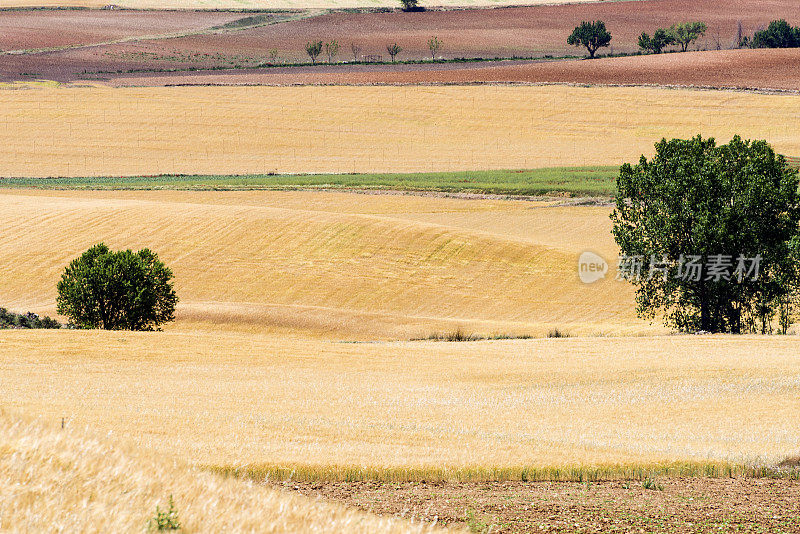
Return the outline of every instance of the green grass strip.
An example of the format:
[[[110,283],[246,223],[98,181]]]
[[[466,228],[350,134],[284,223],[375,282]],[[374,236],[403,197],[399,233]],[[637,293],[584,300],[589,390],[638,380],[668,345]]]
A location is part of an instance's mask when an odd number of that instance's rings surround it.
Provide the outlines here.
[[[160,189],[191,190],[234,190],[312,188],[339,188],[488,194],[522,196],[556,195],[575,196],[613,196],[618,170],[617,166],[598,166],[594,167],[563,167],[526,170],[507,170],[418,173],[271,175],[179,175],[34,178],[0,178],[0,188],[77,189],[126,189],[137,190]]]

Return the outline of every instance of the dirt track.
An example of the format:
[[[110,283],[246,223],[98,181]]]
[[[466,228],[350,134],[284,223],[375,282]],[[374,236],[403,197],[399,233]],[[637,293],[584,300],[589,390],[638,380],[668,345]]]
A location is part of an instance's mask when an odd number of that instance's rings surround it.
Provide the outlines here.
[[[149,36],[163,33],[183,31],[194,31],[225,23],[243,17],[239,13],[174,11],[170,12],[114,11],[91,10],[55,11],[8,11],[0,12],[0,50],[7,51],[83,45],[87,45],[138,36]],[[6,62],[4,57],[0,62]]]
[[[794,480],[745,479],[657,479],[655,489],[644,489],[642,482],[560,483],[462,483],[433,484],[405,483],[399,484],[355,483],[301,484],[290,482],[281,486],[313,497],[319,496],[378,514],[395,515],[453,526],[469,527],[473,532],[660,532],[683,533],[722,532],[800,532],[800,483]]]

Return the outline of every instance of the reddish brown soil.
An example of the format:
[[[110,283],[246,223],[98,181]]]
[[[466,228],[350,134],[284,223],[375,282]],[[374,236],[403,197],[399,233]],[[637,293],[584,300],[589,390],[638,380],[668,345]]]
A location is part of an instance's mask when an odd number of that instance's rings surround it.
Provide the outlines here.
[[[379,66],[330,66],[230,71],[199,72],[172,74],[120,75],[110,82],[115,85],[216,84],[351,84],[478,83],[483,82],[608,84],[635,85],[668,85],[800,91],[800,49],[735,50],[681,53],[591,60],[574,60],[543,62],[497,62],[425,65]]]
[[[171,47],[201,52],[261,54],[270,49],[279,49],[282,59],[307,61],[304,47],[308,41],[337,39],[341,46],[340,58],[352,59],[350,44],[356,42],[362,49],[361,54],[381,55],[388,60],[386,45],[396,42],[404,49],[399,57],[407,59],[429,57],[428,40],[435,35],[444,43],[439,55],[443,57],[494,57],[578,54],[582,52],[566,44],[567,37],[578,23],[584,20],[604,20],[613,37],[614,51],[635,51],[641,31],[653,32],[656,28],[687,20],[704,20],[709,28],[708,35],[698,42],[699,48],[716,48],[717,38],[722,48],[729,48],[736,41],[738,22],[742,22],[744,31],[749,34],[777,18],[784,18],[793,23],[800,23],[800,4],[795,0],[645,0],[476,10],[436,11],[417,13],[336,13],[293,22],[267,26],[225,35],[187,37],[170,43]],[[162,45],[154,43],[156,50]]]
[[[566,45],[566,37],[580,20],[603,19],[614,36],[614,52],[636,51],[638,34],[679,21],[703,20],[710,26],[707,35],[695,44],[698,49],[732,46],[741,20],[744,32],[749,34],[779,17],[800,25],[800,4],[795,0],[643,0],[564,5],[406,13],[338,13],[221,34],[204,34],[178,38],[142,40],[35,54],[0,56],[0,81],[39,78],[67,81],[111,78],[126,71],[250,67],[269,59],[269,50],[278,49],[278,61],[307,61],[304,48],[307,41],[338,39],[341,48],[338,60],[352,60],[350,43],[361,46],[359,57],[376,54],[388,60],[385,45],[397,41],[404,49],[399,59],[428,57],[427,40],[435,34],[444,44],[439,57],[545,56],[584,53]],[[244,15],[238,14],[184,12],[70,11],[12,12],[0,12],[0,46],[14,49],[100,42],[137,35],[165,33],[209,27]],[[449,81],[575,81],[577,77],[588,82],[640,83],[642,70],[657,62],[657,72],[647,75],[656,83],[675,83],[665,79],[692,66],[670,66],[670,62],[686,60],[671,58],[632,58],[609,65],[523,66],[486,65],[448,68]],[[429,71],[431,67],[409,67],[378,81],[371,74],[360,80],[349,78],[352,73],[394,71],[391,67],[344,68],[348,78],[334,83],[415,82],[420,75],[410,75],[405,72]],[[299,70],[280,75],[290,82],[312,83],[332,81],[325,70],[316,70],[313,77]],[[247,74],[247,83],[260,83],[260,78]],[[616,72],[630,68],[635,73]],[[739,72],[752,68],[746,64]],[[771,77],[777,70],[768,69]]]
[[[0,51],[48,48],[99,43],[135,36],[142,36],[198,30],[218,25],[245,16],[239,13],[199,12],[184,11],[162,12],[84,10],[54,11],[50,10],[37,10],[33,11],[0,11]]]
[[[320,497],[379,514],[392,515],[453,526],[467,527],[476,532],[667,532],[676,533],[727,532],[800,533],[800,482],[789,480],[751,479],[671,479],[658,481],[656,489],[644,489],[642,482],[568,483],[476,483],[418,484],[341,483],[311,484],[284,483],[282,487],[315,497]]]

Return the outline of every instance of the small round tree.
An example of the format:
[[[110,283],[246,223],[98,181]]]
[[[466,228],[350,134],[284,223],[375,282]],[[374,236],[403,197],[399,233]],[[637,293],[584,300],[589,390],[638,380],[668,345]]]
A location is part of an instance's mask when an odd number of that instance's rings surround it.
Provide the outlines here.
[[[585,46],[591,58],[594,58],[597,50],[602,47],[608,46],[612,38],[611,34],[607,30],[603,21],[588,22],[583,21],[568,38],[567,43],[573,46]]]
[[[322,51],[323,47],[323,41],[314,41],[306,43],[306,51],[308,55],[312,61],[312,64],[316,64],[317,57],[319,56]]]
[[[58,285],[57,309],[59,314],[67,316],[76,327],[85,329],[98,328],[109,330],[156,330],[164,323],[174,320],[174,311],[178,300],[173,287],[171,270],[165,266],[154,252],[144,249],[135,253],[130,250],[114,252],[102,243],[92,247],[68,265]]]

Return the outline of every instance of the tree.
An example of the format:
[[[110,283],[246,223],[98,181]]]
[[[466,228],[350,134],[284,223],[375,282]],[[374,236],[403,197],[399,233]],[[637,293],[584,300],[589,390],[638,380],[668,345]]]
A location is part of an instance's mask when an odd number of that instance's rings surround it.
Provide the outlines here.
[[[325,51],[328,58],[328,63],[332,63],[334,58],[339,54],[339,49],[340,49],[338,41],[332,40],[331,42],[325,43]]]
[[[590,58],[594,58],[596,52],[599,48],[608,46],[612,38],[611,34],[607,31],[603,21],[587,22],[584,21],[576,28],[567,40],[568,44],[574,46],[583,46],[587,48]]]
[[[784,20],[777,20],[771,22],[767,28],[755,33],[752,40],[752,48],[789,48],[800,47],[800,27],[795,28],[790,25]]]
[[[394,44],[387,45],[386,49],[390,56],[393,63],[395,62],[395,58],[403,49],[396,43],[392,43]]]
[[[315,42],[308,42],[305,48],[307,53],[311,59],[313,64],[315,64],[317,58],[321,52],[323,47],[322,41],[317,41]]]
[[[152,330],[167,322],[174,320],[174,312],[178,299],[173,288],[172,280],[173,274],[151,250],[144,249],[135,253],[130,250],[115,252],[102,243],[92,247],[70,263],[58,284],[57,310],[59,314],[67,316],[74,325],[80,328],[100,328],[108,330]]]
[[[359,60],[359,56],[361,52],[361,47],[355,43],[351,43],[350,47],[354,62]]]
[[[442,48],[442,42],[438,40],[439,39],[435,36],[428,41],[428,46],[430,51],[432,55],[432,59],[435,60],[437,52]]]
[[[643,32],[639,38],[639,47],[645,51],[649,51],[656,54],[660,54],[666,46],[673,44],[675,43],[673,38],[666,29],[660,28],[655,31],[653,37],[650,37],[647,33]]]
[[[703,35],[704,35],[707,30],[706,24],[702,22],[686,22],[671,26],[668,32],[674,43],[679,45],[682,52],[686,52],[690,44]]]
[[[617,179],[616,207],[612,214],[613,234],[621,252],[620,272],[636,286],[637,314],[650,319],[663,311],[666,324],[681,330],[740,333],[744,331],[769,331],[776,311],[789,318],[796,303],[800,281],[800,204],[797,172],[764,141],[744,141],[736,135],[727,145],[717,146],[714,140],[697,137],[687,140],[663,140],[656,144],[656,154],[649,162],[643,155],[638,165],[623,164]]]
[[[407,12],[411,12],[424,11],[424,7],[418,5],[418,0],[400,0],[401,5],[403,11]]]

